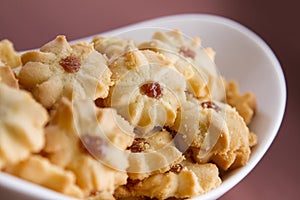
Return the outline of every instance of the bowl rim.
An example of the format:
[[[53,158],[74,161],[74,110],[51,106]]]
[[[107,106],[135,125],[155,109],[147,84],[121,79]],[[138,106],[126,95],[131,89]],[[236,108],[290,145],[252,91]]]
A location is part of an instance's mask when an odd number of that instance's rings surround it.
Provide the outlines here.
[[[207,14],[195,14],[179,14],[160,17],[155,18],[124,26],[105,32],[71,41],[71,42],[84,41],[90,41],[93,37],[101,35],[110,35],[126,31],[130,29],[148,26],[152,26],[163,23],[186,21],[205,21],[227,26],[244,35],[258,46],[266,55],[271,62],[274,69],[275,70],[280,87],[280,103],[279,114],[277,116],[269,138],[261,149],[259,154],[253,155],[247,164],[240,169],[238,174],[233,174],[234,178],[232,178],[228,181],[224,182],[215,189],[195,198],[200,200],[217,198],[221,196],[232,188],[248,175],[262,158],[270,147],[278,132],[282,122],[285,113],[287,92],[285,79],[283,70],[277,58],[272,50],[262,38],[245,26],[231,19],[217,15]],[[48,198],[50,194],[55,198],[73,199],[72,197],[68,197],[54,191],[2,172],[0,172],[0,187],[2,187],[25,195],[29,195],[35,198],[43,199]]]

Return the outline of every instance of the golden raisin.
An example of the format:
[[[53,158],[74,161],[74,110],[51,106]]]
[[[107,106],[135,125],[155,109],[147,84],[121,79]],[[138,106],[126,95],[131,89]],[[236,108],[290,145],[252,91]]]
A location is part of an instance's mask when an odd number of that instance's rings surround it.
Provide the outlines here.
[[[170,171],[177,174],[180,173],[183,168],[184,167],[180,164],[175,164],[175,165],[171,167]]]
[[[80,67],[81,64],[79,59],[77,57],[70,55],[65,58],[60,60],[59,64],[63,67],[66,72],[70,73],[74,73],[78,71],[79,71]]]
[[[146,83],[141,86],[140,87],[140,92],[145,95],[146,95],[151,98],[155,98],[157,99],[161,98],[163,94],[162,93],[163,89],[158,82],[149,82],[147,83]]]
[[[149,149],[149,143],[143,138],[135,138],[131,146],[126,149],[130,150],[133,153],[138,153],[143,151],[147,149],[148,147]]]

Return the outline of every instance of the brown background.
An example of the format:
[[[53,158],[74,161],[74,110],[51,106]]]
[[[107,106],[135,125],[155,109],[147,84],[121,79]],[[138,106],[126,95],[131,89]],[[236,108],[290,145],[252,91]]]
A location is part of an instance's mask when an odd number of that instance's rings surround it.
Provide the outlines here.
[[[143,20],[166,15],[182,13],[206,13],[224,16],[238,21],[251,29],[259,35],[271,46],[281,63],[285,73],[288,91],[288,102],[285,117],[279,133],[269,151],[252,173],[233,189],[222,197],[221,200],[247,199],[270,199],[275,200],[300,198],[300,154],[299,109],[299,82],[300,52],[299,42],[300,34],[300,7],[295,0],[276,1],[272,0],[170,0],[153,1],[137,0],[120,1],[112,0],[108,1],[76,0],[54,0],[48,1],[34,0],[0,0],[0,39],[7,38],[14,42],[17,49],[22,50],[38,47],[53,38],[58,34],[66,34],[69,40],[76,39],[98,33]]]

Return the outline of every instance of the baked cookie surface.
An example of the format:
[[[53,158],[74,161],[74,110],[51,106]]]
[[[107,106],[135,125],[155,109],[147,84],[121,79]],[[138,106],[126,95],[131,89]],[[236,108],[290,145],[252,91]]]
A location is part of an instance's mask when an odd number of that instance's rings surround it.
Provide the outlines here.
[[[215,52],[210,48],[203,48],[199,38],[190,39],[178,30],[172,30],[174,31],[162,32],[157,32],[153,35],[152,40],[139,44],[139,49],[149,49],[154,51],[159,52],[168,58],[172,63],[175,67],[177,71],[181,73],[185,78],[187,82],[188,90],[191,93],[195,96],[200,98],[205,99],[223,100],[225,96],[225,88],[223,83],[222,78],[217,70],[214,60]]]
[[[127,146],[132,145],[133,137],[130,133],[130,125],[123,121],[120,129],[118,125],[116,119],[120,121],[125,119],[120,118],[113,109],[108,108],[104,109],[99,109],[94,106],[92,101],[87,100],[76,102],[73,106],[70,101],[64,98],[60,101],[59,106],[46,129],[46,144],[43,151],[49,160],[56,165],[73,172],[76,177],[76,183],[84,193],[86,197],[97,191],[105,191],[112,194],[115,188],[120,185],[125,184],[127,179],[127,174],[125,170],[128,165],[127,157],[122,157]]]
[[[19,53],[15,51],[14,46],[12,42],[6,39],[0,41],[0,62],[4,63],[4,64],[8,65],[13,68],[17,67],[21,65],[21,60],[20,55]]]
[[[9,86],[1,82],[0,83],[0,170],[9,164],[13,164],[23,160],[30,156],[31,153],[37,153],[43,148],[45,141],[44,127],[48,120],[48,114],[46,110],[34,100],[30,93]]]
[[[75,198],[101,200],[175,199],[186,199],[196,197],[216,188],[222,183],[223,175],[247,164],[251,153],[251,148],[257,144],[257,136],[248,128],[256,112],[256,101],[254,93],[240,93],[237,83],[229,82],[219,75],[214,61],[215,53],[211,48],[203,48],[199,38],[189,39],[178,30],[155,33],[152,39],[142,43],[114,36],[96,37],[89,43],[83,42],[69,43],[64,36],[58,36],[38,50],[25,52],[21,56],[13,49],[13,45],[6,41],[0,41],[0,49],[4,48],[5,52],[0,53],[0,170]],[[16,63],[19,58],[22,65]]]
[[[118,113],[135,126],[144,134],[151,131],[156,126],[171,126],[175,121],[177,110],[185,100],[185,94],[186,84],[183,76],[177,72],[168,60],[167,61],[163,55],[152,51],[144,50],[143,51],[135,49],[119,57],[113,62],[109,66],[112,72],[112,80],[116,83],[110,90],[108,101],[109,101],[108,105],[117,109]]]
[[[18,80],[17,80],[13,71],[10,66],[6,65],[0,61],[0,84],[1,82],[11,87],[15,88],[19,88]]]
[[[109,87],[113,84],[110,79],[111,73],[107,66],[105,57],[96,51],[94,49],[92,44],[83,43],[69,44],[64,36],[57,36],[54,40],[41,47],[39,51],[32,51],[24,53],[21,58],[23,65],[18,76],[20,83],[24,88],[32,92],[34,96],[41,104],[47,108],[51,108],[62,96],[69,98],[71,100],[74,98],[86,98],[95,99],[101,97],[103,98],[107,96]]]

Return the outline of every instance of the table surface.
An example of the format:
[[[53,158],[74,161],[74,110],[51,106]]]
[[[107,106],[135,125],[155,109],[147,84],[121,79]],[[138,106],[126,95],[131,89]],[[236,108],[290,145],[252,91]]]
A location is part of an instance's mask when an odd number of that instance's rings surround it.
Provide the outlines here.
[[[179,0],[149,1],[132,0],[126,1],[119,1],[115,0],[105,1],[87,0],[89,1],[69,0],[62,1],[58,0],[45,1],[31,0],[12,0],[8,1],[1,1],[0,14],[0,39],[7,38],[14,42],[17,50],[36,48],[53,38],[59,34],[64,34],[71,40],[99,33],[139,21],[167,15],[183,13],[201,13],[214,14],[227,17],[237,21],[250,28],[264,39],[274,51],[282,65],[286,77],[288,92],[288,98],[286,112],[281,128],[274,142],[268,152],[254,170],[241,182],[237,186],[220,198],[222,200],[232,200],[236,199],[251,200],[270,199],[274,200],[295,199],[300,196],[300,156],[300,134],[297,126],[299,122],[299,106],[300,94],[297,89],[299,85],[298,79],[300,64],[300,51],[299,44],[300,28],[298,20],[300,17],[299,6],[296,0],[286,0],[283,5],[282,1],[234,0],[213,0],[207,1],[189,0],[185,1]]]

